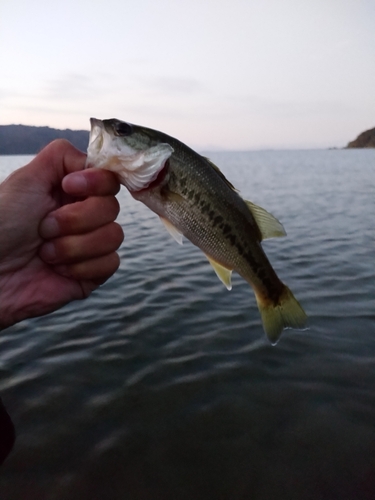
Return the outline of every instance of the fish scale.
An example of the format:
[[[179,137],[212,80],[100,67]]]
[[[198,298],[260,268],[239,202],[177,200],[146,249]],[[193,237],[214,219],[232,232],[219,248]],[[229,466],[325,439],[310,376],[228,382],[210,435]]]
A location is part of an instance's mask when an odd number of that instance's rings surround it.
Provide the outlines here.
[[[233,270],[242,276],[253,288],[266,334],[273,344],[277,342],[284,328],[304,328],[307,317],[303,309],[287,286],[278,278],[261,245],[261,241],[266,238],[284,236],[285,232],[280,222],[265,210],[243,199],[215,165],[178,140],[161,132],[114,119],[106,120],[91,119],[91,129],[87,160],[87,166],[105,168],[115,172],[134,198],[142,202],[159,216],[173,237],[180,243],[183,235],[203,251],[219,277],[227,287],[231,289],[231,274]]]
[[[241,198],[222,181],[220,177],[211,174],[209,165],[206,176],[200,175],[201,182],[193,184],[190,193],[184,183],[178,182],[178,173],[184,166],[179,162],[173,163],[173,156],[170,164],[175,173],[169,181],[168,187],[171,191],[182,195],[183,200],[179,203],[175,201],[165,207],[167,216],[171,222],[179,228],[184,235],[207,254],[212,256],[225,266],[235,270],[251,284],[257,279],[260,279],[259,287],[266,285],[264,281],[268,281],[268,287],[273,280],[279,281],[260,245],[256,246],[256,251],[252,252],[255,238],[259,238],[259,232],[254,219]],[[204,186],[209,183],[215,195],[219,192],[226,201],[223,206],[216,204],[214,208],[204,196]],[[251,267],[244,265],[243,255],[248,255]],[[199,193],[200,203],[196,203],[194,196],[195,192]],[[200,221],[199,227],[195,221]],[[267,275],[271,275],[269,281]],[[186,198],[183,193],[187,193]],[[234,224],[235,229],[230,224]]]

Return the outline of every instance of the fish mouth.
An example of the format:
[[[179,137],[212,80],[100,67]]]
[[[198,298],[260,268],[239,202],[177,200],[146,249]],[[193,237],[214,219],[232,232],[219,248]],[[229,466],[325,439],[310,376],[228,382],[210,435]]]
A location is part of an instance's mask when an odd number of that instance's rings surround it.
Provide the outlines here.
[[[118,136],[114,134],[108,120],[102,120],[94,118],[90,118],[91,129],[89,139],[89,143],[87,151],[86,168],[92,167],[103,168],[112,171],[116,173],[121,183],[131,192],[141,191],[163,181],[168,170],[166,163],[173,152],[173,147],[166,143],[160,143],[147,148],[137,148],[137,145],[129,144],[126,137]]]
[[[103,146],[104,138],[104,134],[105,130],[103,121],[99,119],[94,118],[90,118],[91,129],[89,138],[88,151],[89,156],[94,155],[100,153]]]

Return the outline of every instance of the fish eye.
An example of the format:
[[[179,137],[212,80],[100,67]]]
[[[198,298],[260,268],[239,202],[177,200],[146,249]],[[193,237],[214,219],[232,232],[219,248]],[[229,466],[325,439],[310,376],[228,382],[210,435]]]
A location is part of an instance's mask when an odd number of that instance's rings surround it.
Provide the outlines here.
[[[132,134],[133,132],[133,128],[131,124],[124,122],[118,122],[114,127],[117,136],[128,136]]]

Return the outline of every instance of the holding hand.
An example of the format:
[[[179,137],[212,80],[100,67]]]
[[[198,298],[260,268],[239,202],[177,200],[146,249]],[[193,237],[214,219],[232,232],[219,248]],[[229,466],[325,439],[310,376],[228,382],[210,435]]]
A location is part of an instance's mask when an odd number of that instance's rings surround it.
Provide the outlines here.
[[[0,186],[0,330],[24,319],[49,313],[71,301],[85,298],[116,271],[119,265],[119,258],[116,251],[123,240],[122,228],[114,221],[120,209],[115,196],[121,187],[112,172],[100,169],[84,169],[86,156],[64,140],[56,140],[43,149],[29,164],[12,173]]]

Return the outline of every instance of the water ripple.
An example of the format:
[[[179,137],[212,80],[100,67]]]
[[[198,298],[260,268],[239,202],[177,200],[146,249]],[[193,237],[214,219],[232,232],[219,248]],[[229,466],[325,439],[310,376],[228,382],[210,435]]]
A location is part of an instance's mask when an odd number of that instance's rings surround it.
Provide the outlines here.
[[[0,498],[79,499],[125,498],[201,500],[211,498],[238,500],[246,498],[295,500],[309,497],[366,500],[374,497],[375,401],[375,320],[374,221],[375,151],[266,151],[262,152],[216,153],[212,156],[245,197],[267,208],[285,224],[288,237],[264,242],[266,253],[280,276],[300,300],[309,315],[309,329],[304,331],[287,330],[275,348],[265,338],[252,289],[238,275],[233,275],[233,291],[227,292],[202,254],[187,241],[181,248],[169,237],[157,217],[123,191],[119,195],[121,210],[119,220],[125,231],[125,242],[120,249],[121,269],[85,302],[76,302],[51,315],[26,321],[4,332],[0,339],[0,393],[17,426],[17,446],[3,468],[0,484]]]

